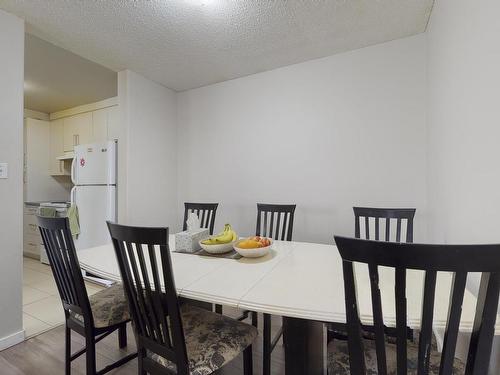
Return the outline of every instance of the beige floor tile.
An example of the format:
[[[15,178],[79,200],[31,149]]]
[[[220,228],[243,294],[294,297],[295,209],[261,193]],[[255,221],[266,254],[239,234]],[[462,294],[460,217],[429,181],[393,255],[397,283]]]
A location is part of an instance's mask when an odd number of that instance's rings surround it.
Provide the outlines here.
[[[40,263],[39,260],[29,257],[23,257],[23,263],[24,265]]]
[[[48,274],[37,271],[28,268],[24,268],[26,269],[23,269],[23,285],[28,285],[30,286],[35,285],[43,281],[52,279],[52,276]]]
[[[50,266],[42,263],[39,261],[29,258],[24,258],[24,260],[23,265],[25,270],[29,269],[43,273],[50,275],[52,275],[52,272]]]
[[[90,296],[100,291],[105,289],[105,287],[99,285],[91,282],[85,281],[85,284],[88,295]]]
[[[50,296],[50,294],[26,285],[23,285],[23,305],[29,304]]]
[[[86,288],[88,296],[91,296],[101,291],[102,289],[93,288],[93,287],[86,286]]]
[[[25,331],[25,335],[27,339],[34,336],[38,334],[53,328],[52,326],[35,318],[28,314],[24,313],[23,314],[23,327]]]
[[[28,314],[52,326],[55,326],[64,323],[64,314],[61,302],[59,296],[50,296],[43,299],[24,306],[23,307],[23,311]]]
[[[35,284],[29,284],[30,287],[40,290],[53,296],[59,296],[57,286],[55,282],[52,278],[44,280],[43,280]]]

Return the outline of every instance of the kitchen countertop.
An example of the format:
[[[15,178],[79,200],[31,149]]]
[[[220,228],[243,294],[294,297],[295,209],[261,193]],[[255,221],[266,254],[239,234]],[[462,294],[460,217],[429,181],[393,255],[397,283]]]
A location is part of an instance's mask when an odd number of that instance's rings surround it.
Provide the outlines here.
[[[24,204],[28,206],[40,206],[40,204],[45,203],[64,203],[69,204],[69,202],[65,201],[25,201]]]

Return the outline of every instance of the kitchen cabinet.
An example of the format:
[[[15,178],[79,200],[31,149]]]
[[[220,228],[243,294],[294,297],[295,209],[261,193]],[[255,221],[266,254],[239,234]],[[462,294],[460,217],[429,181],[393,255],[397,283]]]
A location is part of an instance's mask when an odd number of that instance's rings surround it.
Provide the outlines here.
[[[119,113],[117,104],[98,109],[91,111],[64,116],[59,115],[51,121],[50,156],[49,174],[53,176],[65,176],[70,174],[72,154],[76,145],[115,140],[119,138]],[[62,156],[66,156],[66,160],[57,160]]]
[[[57,158],[64,154],[64,119],[59,119],[50,122],[50,155],[49,174],[53,176],[65,176],[70,174],[69,167],[70,162],[63,160],[58,160]]]
[[[107,134],[108,140],[118,140],[119,138],[119,113],[118,106],[113,106],[108,108],[108,129]]]
[[[92,112],[92,142],[101,142],[107,140],[108,134],[108,108],[105,108]]]
[[[88,112],[71,116],[64,118],[64,152],[70,152],[74,150],[74,146],[82,144],[90,143],[92,136],[92,112]]]
[[[26,204],[24,210],[24,221],[23,232],[23,252],[24,256],[26,256],[37,259],[40,259],[40,251],[42,244],[42,240],[38,229],[36,215],[38,211],[38,206],[34,206]]]
[[[59,147],[62,148],[61,132],[57,133],[52,131],[61,125],[56,123],[55,127],[48,121],[26,118],[25,121],[25,132],[24,145],[25,149],[24,166],[24,201],[56,200],[65,199],[68,193],[67,188],[62,180],[55,179],[50,175],[53,168],[56,175],[62,175],[58,167],[51,157],[52,152],[55,156],[58,150],[51,150],[55,146],[54,141],[59,135]]]

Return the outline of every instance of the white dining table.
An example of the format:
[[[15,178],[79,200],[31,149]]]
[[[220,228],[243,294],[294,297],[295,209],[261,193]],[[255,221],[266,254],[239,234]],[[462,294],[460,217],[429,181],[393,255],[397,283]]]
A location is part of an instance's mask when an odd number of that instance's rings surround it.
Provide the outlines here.
[[[324,371],[326,347],[323,322],[346,323],[342,261],[336,246],[332,245],[298,242],[274,241],[269,254],[261,258],[247,258],[235,259],[204,256],[175,252],[174,234],[169,239],[174,278],[178,294],[182,297],[254,311],[284,316],[284,342],[287,374],[304,373],[320,373]],[[112,243],[106,245],[78,251],[78,258],[82,269],[94,275],[114,281],[121,279]],[[406,287],[407,301],[407,321],[410,328],[419,329],[420,323],[424,275],[422,271],[408,270]],[[434,319],[434,330],[443,330],[446,326],[450,288],[452,281],[452,273],[440,272],[437,277]],[[359,311],[362,324],[373,323],[368,271],[366,265],[355,264]],[[379,267],[379,274],[385,325],[395,327],[394,272],[390,269]],[[471,332],[475,313],[476,297],[466,289],[463,304],[460,332]],[[496,320],[495,335],[500,334],[500,319]],[[301,353],[300,357],[293,353]]]

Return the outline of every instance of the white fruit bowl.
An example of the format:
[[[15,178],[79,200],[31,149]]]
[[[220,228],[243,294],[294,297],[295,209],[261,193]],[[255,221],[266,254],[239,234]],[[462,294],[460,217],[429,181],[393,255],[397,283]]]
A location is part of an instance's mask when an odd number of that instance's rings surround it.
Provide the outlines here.
[[[237,245],[239,241],[235,241],[234,248],[234,250],[240,254],[242,256],[248,258],[255,258],[262,257],[268,254],[272,245],[273,241],[271,239],[271,244],[267,246],[258,248],[248,249],[244,249],[237,247]]]
[[[211,254],[219,254],[226,253],[233,250],[233,245],[239,241],[237,238],[237,240],[224,244],[215,244],[211,245],[203,244],[202,241],[199,241],[199,245],[200,245],[202,249]]]

